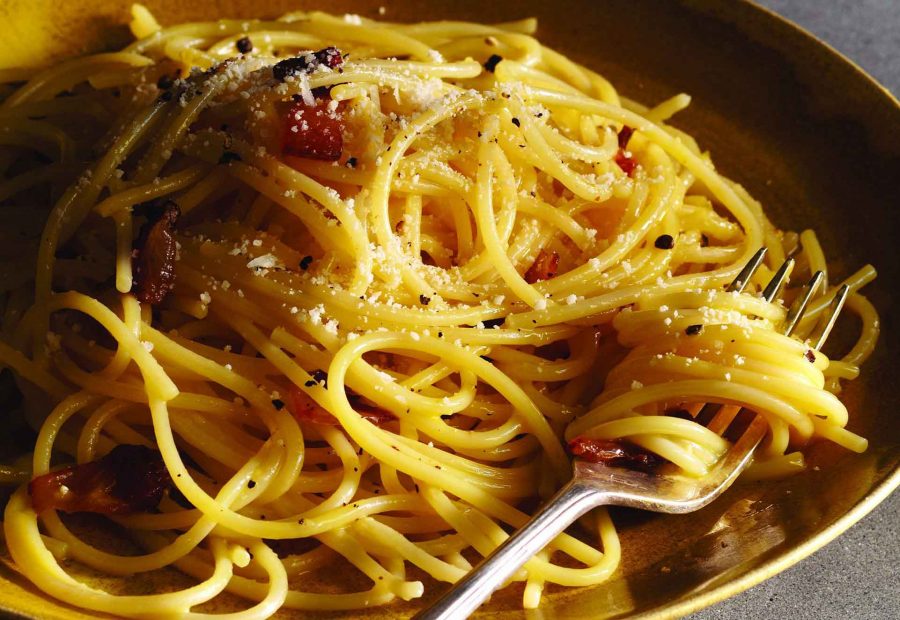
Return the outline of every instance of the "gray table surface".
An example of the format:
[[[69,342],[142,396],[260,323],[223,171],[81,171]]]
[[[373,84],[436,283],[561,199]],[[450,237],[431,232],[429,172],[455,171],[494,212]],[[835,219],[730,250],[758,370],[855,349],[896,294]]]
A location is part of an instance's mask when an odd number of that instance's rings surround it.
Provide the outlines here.
[[[837,539],[790,569],[741,594],[691,616],[690,620],[748,619],[784,617],[794,620],[869,619],[900,618],[900,552],[900,492],[896,492],[866,517]],[[756,0],[760,4],[772,9],[808,30],[853,60],[895,94],[900,96],[900,0]]]

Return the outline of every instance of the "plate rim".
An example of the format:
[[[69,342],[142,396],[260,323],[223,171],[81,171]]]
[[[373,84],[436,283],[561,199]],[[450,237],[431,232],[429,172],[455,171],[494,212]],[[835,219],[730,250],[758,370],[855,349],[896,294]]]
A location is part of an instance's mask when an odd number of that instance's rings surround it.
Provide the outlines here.
[[[656,620],[681,617],[712,606],[747,590],[788,569],[823,548],[861,520],[892,494],[900,485],[900,462],[898,462],[850,509],[808,539],[787,549],[743,574],[710,589],[690,594],[627,617],[633,620]],[[857,82],[874,88],[893,111],[900,115],[900,93],[896,95],[851,58],[817,35],[772,9],[753,0],[725,0],[712,3],[724,9],[724,15],[737,16],[743,8],[757,14],[769,22],[767,29],[776,24],[787,31],[807,48],[819,48],[838,65],[850,70]],[[28,619],[35,618],[7,605],[8,601],[0,599],[0,617]],[[711,3],[695,0],[680,0],[680,4],[698,11]],[[716,18],[721,21],[725,16],[720,15]]]

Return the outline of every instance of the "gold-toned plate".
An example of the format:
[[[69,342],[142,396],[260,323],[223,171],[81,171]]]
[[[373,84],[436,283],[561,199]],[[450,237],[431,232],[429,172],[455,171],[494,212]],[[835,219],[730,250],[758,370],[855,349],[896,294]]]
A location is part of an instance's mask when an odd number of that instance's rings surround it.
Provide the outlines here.
[[[879,279],[866,290],[885,321],[880,347],[843,394],[851,413],[850,429],[871,439],[868,452],[856,456],[826,443],[814,446],[808,454],[809,472],[784,481],[738,485],[708,508],[692,515],[673,517],[620,511],[614,515],[622,530],[624,563],[611,581],[589,589],[550,589],[540,610],[526,615],[530,618],[676,617],[709,605],[766,579],[820,548],[866,514],[900,484],[900,427],[895,420],[900,382],[900,335],[891,320],[898,297],[893,291],[900,277],[896,246],[900,236],[895,183],[900,177],[900,102],[849,61],[792,24],[748,2],[723,0],[609,0],[602,2],[571,0],[439,0],[388,7],[385,19],[404,21],[447,18],[492,22],[536,15],[541,40],[606,75],[628,97],[648,104],[681,91],[693,95],[693,106],[677,118],[676,125],[692,133],[713,155],[720,171],[748,187],[782,228],[816,228],[839,277],[869,261],[879,268]],[[58,57],[126,43],[129,0],[6,0],[0,3],[0,31],[4,35],[0,67],[45,64]],[[269,17],[301,7],[378,17],[379,0],[312,2],[301,0],[145,0],[164,24],[221,17]],[[68,620],[98,617],[46,598],[20,576],[0,547],[0,610],[29,617]],[[520,595],[516,590],[495,595],[484,617],[519,617]],[[359,616],[377,618],[411,614],[420,602],[359,612]],[[153,574],[132,589],[150,591],[170,577]]]

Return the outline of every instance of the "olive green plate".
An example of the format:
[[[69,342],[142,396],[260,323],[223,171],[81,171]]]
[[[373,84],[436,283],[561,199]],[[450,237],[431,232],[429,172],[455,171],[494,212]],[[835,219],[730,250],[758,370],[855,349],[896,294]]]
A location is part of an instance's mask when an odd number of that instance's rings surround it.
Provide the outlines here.
[[[897,298],[890,283],[899,281],[896,239],[900,239],[895,183],[900,177],[900,103],[849,61],[788,22],[747,2],[722,0],[625,0],[587,1],[441,0],[389,6],[385,18],[404,21],[455,18],[488,22],[538,16],[540,39],[609,77],[626,97],[649,103],[682,91],[693,95],[693,106],[676,120],[712,152],[721,171],[748,187],[783,228],[816,227],[840,276],[869,261],[879,267],[879,279],[866,290],[884,317],[884,332],[877,351],[845,393],[852,416],[850,429],[871,439],[869,452],[857,456],[823,443],[810,450],[810,472],[776,483],[740,485],[700,513],[677,517],[615,513],[622,530],[624,563],[611,581],[592,589],[550,589],[540,610],[523,614],[530,618],[675,617],[706,606],[769,578],[821,547],[865,515],[900,483],[900,426],[896,421],[900,367],[896,354],[900,338],[891,320]],[[127,42],[128,0],[6,0],[0,3],[0,67],[45,63],[66,54],[95,50]],[[274,16],[301,6],[378,17],[379,2],[280,0],[161,0],[145,2],[165,24],[222,17]],[[16,572],[3,552],[0,564],[0,608],[31,617],[67,619],[92,617],[63,604],[45,599]],[[521,617],[519,592],[496,594],[484,617]],[[141,577],[128,591],[149,592],[176,577],[155,574]],[[411,614],[415,604],[358,613],[373,618]]]

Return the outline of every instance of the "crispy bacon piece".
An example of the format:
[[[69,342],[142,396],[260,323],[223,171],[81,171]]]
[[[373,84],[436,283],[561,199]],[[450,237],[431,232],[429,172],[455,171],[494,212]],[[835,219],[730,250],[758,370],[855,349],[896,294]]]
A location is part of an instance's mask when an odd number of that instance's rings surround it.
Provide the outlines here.
[[[325,66],[332,69],[336,68],[343,64],[343,57],[340,51],[334,47],[328,47],[321,50],[282,60],[273,66],[273,76],[280,81],[285,81],[286,78],[295,76],[304,73],[310,73],[314,71],[320,66]]]
[[[623,171],[627,176],[632,177],[634,170],[638,163],[628,155],[626,155],[626,150],[629,141],[635,129],[626,125],[622,129],[618,134],[618,144],[619,148],[616,154],[614,161]]]
[[[289,390],[289,410],[299,421],[331,426],[336,426],[340,424],[336,418],[320,406],[305,392],[301,389],[292,385]],[[354,409],[364,418],[378,427],[396,419],[394,415],[387,411],[365,405],[355,404]]]
[[[634,171],[637,166],[637,162],[632,158],[626,155],[624,149],[619,148],[615,157],[614,161],[623,171],[627,176],[632,177]]]
[[[634,132],[634,128],[628,126],[626,124],[618,134],[618,145],[621,149],[625,149],[631,137]]]
[[[544,250],[542,250],[524,276],[526,282],[532,284],[538,281],[550,279],[554,277],[558,271],[559,257],[558,253],[554,251],[548,253]]]
[[[651,473],[666,461],[662,458],[636,445],[626,441],[597,439],[580,436],[569,442],[569,450],[575,456],[593,463],[601,463],[608,466],[621,467]]]
[[[308,105],[302,100],[291,102],[286,111],[282,128],[282,153],[286,155],[330,161],[337,161],[341,156],[343,148],[343,123],[340,110],[331,105],[331,100],[327,98],[315,99],[314,105]]]
[[[148,202],[136,207],[138,213],[142,212],[148,217],[141,229],[133,247],[132,257],[133,279],[132,291],[142,303],[159,304],[173,288],[175,280],[175,263],[177,246],[174,234],[175,226],[180,215],[180,210],[174,201],[166,199]]]
[[[171,478],[158,451],[139,445],[119,445],[100,459],[78,465],[74,465],[36,477],[28,484],[34,510],[39,513],[52,508],[66,512],[90,512],[111,515],[124,515],[151,510],[158,505],[164,492],[171,484]]]

